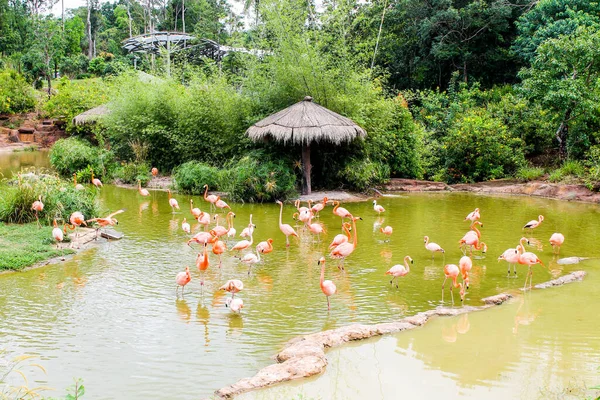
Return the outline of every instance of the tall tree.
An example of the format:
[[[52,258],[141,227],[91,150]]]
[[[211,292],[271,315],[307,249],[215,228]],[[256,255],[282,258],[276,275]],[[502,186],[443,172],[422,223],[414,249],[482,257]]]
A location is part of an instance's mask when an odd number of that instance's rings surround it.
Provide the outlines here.
[[[63,32],[60,24],[51,16],[36,20],[34,28],[35,39],[24,58],[26,64],[29,71],[35,75],[45,79],[47,83],[48,96],[51,96],[52,86],[52,79],[57,68],[60,58],[64,53],[64,41]]]

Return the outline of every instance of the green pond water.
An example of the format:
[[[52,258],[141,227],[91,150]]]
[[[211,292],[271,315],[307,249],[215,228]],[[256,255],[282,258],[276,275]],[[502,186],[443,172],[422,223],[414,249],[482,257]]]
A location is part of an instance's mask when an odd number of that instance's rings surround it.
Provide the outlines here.
[[[560,256],[600,257],[595,238],[600,237],[600,215],[598,206],[521,197],[490,197],[467,194],[415,194],[381,198],[378,202],[388,210],[379,218],[369,202],[344,204],[351,212],[364,218],[357,223],[359,248],[345,261],[346,272],[338,271],[336,260],[329,260],[325,278],[335,281],[339,292],[332,297],[330,313],[319,285],[319,269],[317,262],[340,229],[340,219],[327,207],[320,218],[329,231],[318,241],[304,231],[286,250],[285,238],[279,229],[277,204],[232,204],[238,235],[254,215],[255,243],[273,237],[275,249],[248,276],[248,268],[230,255],[224,257],[221,269],[213,253],[202,295],[195,260],[199,247],[189,248],[185,243],[188,237],[180,228],[183,217],[190,219],[189,198],[201,209],[209,209],[200,196],[175,195],[183,209],[172,215],[166,192],[152,192],[151,198],[141,198],[136,191],[107,185],[101,190],[100,203],[107,213],[124,207],[117,229],[126,235],[121,241],[101,244],[63,263],[15,274],[0,275],[0,346],[12,355],[35,354],[48,375],[26,369],[29,378],[58,390],[47,394],[60,395],[76,376],[84,379],[87,397],[97,399],[201,398],[273,362],[270,357],[294,336],[358,322],[375,323],[401,318],[442,304],[443,263],[457,263],[461,255],[457,242],[469,228],[463,217],[479,206],[484,224],[482,239],[490,246],[485,258],[475,260],[465,304],[480,305],[480,298],[506,291],[518,292],[524,282],[526,270],[521,266],[518,279],[506,278],[506,263],[497,263],[497,256],[518,242],[523,224],[543,213],[545,221],[534,233],[527,235],[536,246],[530,247],[550,268],[534,267],[534,284],[583,267],[593,283],[600,263],[593,259],[579,265],[558,265],[547,240],[553,232],[560,231],[567,237]],[[471,341],[461,352],[449,354],[449,346],[437,345],[441,321],[434,321],[426,328],[385,339],[430,369],[435,369],[456,385],[455,396],[464,391],[458,368],[468,375],[465,386],[493,387],[497,375],[479,378],[476,372],[484,366],[510,371],[511,362],[522,361],[526,372],[555,361],[552,372],[564,374],[573,365],[555,360],[555,348],[571,352],[571,342],[577,339],[576,351],[582,356],[575,370],[598,368],[599,341],[590,339],[592,330],[567,332],[566,319],[574,311],[597,305],[598,292],[585,282],[580,287],[552,289],[549,302],[536,303],[539,290],[527,296],[524,308],[540,316],[527,326],[518,328],[518,335],[511,333],[516,311],[510,308],[489,313],[507,313],[503,334],[498,333],[488,312],[470,316],[472,330],[455,341]],[[216,289],[228,279],[241,279],[244,283],[242,315],[233,315],[225,305],[226,295]],[[401,261],[406,254],[414,259],[410,274],[400,280],[400,288],[391,287],[384,271]],[[546,347],[540,347],[536,339],[520,344],[519,338],[543,320],[545,333],[553,335]],[[188,265],[193,271],[184,299],[176,299],[174,277]],[[422,243],[425,234],[447,250],[433,259]],[[2,158],[13,155],[0,155],[0,171],[7,175],[17,167]],[[395,232],[386,244],[378,227],[391,224]],[[293,205],[284,205],[284,223],[292,223]],[[401,363],[391,366],[398,377],[406,370]],[[353,375],[342,369],[338,378],[344,383]],[[597,319],[585,319],[597,331]],[[578,297],[562,295],[566,289]],[[474,328],[481,317],[481,328]]]

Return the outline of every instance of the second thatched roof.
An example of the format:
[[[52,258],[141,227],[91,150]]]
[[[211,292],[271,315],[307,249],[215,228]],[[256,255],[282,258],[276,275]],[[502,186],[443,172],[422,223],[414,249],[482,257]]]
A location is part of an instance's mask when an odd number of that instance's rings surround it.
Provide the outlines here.
[[[309,144],[313,141],[318,142],[325,141],[337,144],[350,141],[357,137],[366,137],[366,131],[350,119],[312,102],[312,97],[308,96],[305,99],[256,123],[247,130],[248,136],[253,140],[257,141],[271,138],[284,143]]]
[[[99,106],[92,109],[86,111],[78,115],[73,118],[73,125],[77,126],[96,123],[99,119],[110,113],[110,111],[106,104],[104,104]]]

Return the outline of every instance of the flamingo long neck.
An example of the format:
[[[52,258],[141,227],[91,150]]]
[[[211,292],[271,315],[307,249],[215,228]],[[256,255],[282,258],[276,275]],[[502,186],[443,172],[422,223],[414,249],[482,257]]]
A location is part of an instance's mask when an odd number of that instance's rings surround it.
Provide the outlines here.
[[[94,179],[94,174],[92,170],[91,175],[91,180],[93,183]]]
[[[356,226],[356,222],[353,218],[353,225],[354,235],[354,239],[353,244],[355,249],[357,245],[357,233]],[[339,205],[339,202],[338,203]]]
[[[312,200],[309,199],[307,202],[308,202],[308,208],[311,209],[312,207]]]
[[[328,200],[327,197],[324,197],[323,201],[322,203],[324,207],[325,207]]]
[[[404,260],[404,264],[407,272],[410,272],[409,262],[408,261],[408,257],[405,257]]]
[[[267,242],[269,250],[272,251],[273,249],[272,243],[272,239],[268,239]]]
[[[322,287],[324,280],[325,265],[324,261],[322,264],[321,262],[321,267],[320,280],[320,284]]]
[[[255,248],[257,256],[257,260],[259,263],[261,259],[260,254],[260,253],[257,248],[256,250]]]
[[[215,215],[216,223],[217,228],[219,225],[219,215],[217,215],[219,214]]]
[[[77,176],[74,174],[73,178],[74,176],[74,184],[76,187],[77,183]]]
[[[204,195],[204,199],[207,200],[207,198],[208,186],[206,186]]]
[[[190,211],[194,210],[193,209],[193,201],[194,200],[190,199]]]
[[[351,234],[348,227],[345,224],[343,228],[347,236],[348,240],[352,239],[351,238]]]
[[[454,276],[456,277],[453,277],[453,287],[456,288],[460,287],[460,285],[457,281],[458,276]]]
[[[280,228],[283,224],[282,223],[282,215],[283,207],[283,203],[281,203],[280,206],[279,223]]]
[[[169,201],[172,197],[170,190],[168,190],[168,195]]]
[[[340,203],[338,202],[340,201],[335,201],[334,203],[334,207],[333,211],[335,214],[338,208]]]
[[[523,246],[523,249],[525,244],[528,240],[527,239],[527,238],[522,238],[520,241],[520,245]]]
[[[477,224],[475,221],[471,226],[471,230],[472,230],[476,233],[478,238],[480,238],[481,234],[479,230],[478,230],[476,226]]]
[[[253,230],[251,228],[252,225],[249,225],[250,235],[250,245],[254,244],[253,243]],[[257,252],[258,254],[258,251]]]
[[[426,247],[429,243],[429,239],[427,236],[425,239],[425,245]]]

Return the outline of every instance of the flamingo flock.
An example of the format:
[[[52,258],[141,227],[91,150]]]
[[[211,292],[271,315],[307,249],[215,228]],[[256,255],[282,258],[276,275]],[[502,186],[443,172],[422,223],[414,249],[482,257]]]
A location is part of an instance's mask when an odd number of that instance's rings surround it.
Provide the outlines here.
[[[255,245],[254,238],[257,231],[251,213],[248,223],[239,235],[241,239],[234,243],[237,231],[234,227],[235,212],[218,196],[208,193],[208,185],[204,185],[204,198],[210,209],[216,211],[213,216],[197,207],[190,198],[189,214],[204,229],[194,234],[192,225],[184,218],[180,229],[188,236],[187,245],[198,244],[202,247],[196,258],[196,266],[201,276],[200,287],[204,290],[206,273],[210,266],[209,250],[219,258],[218,268],[222,268],[222,255],[234,252],[239,262],[248,267],[248,274],[263,261],[264,256],[274,251],[274,239],[268,238]],[[330,259],[338,260],[337,268],[343,273],[345,260],[355,252],[358,246],[357,220],[363,220],[340,205],[339,201],[326,198],[314,204],[309,200],[305,208],[299,199],[294,202],[294,219],[301,224],[296,226],[297,230],[289,224],[283,222],[284,203],[276,201],[279,206],[279,228],[286,240],[286,248],[291,246],[290,238],[300,238],[299,231],[316,236],[318,241],[327,230],[322,221],[315,222],[326,209],[329,204],[333,205],[332,214],[340,218],[342,233],[336,235],[328,247]],[[474,252],[480,252],[480,259],[487,252],[487,245],[482,240],[481,210],[477,208],[465,217],[463,221],[470,221],[469,229],[459,241],[459,248],[463,254],[456,264],[448,263],[443,266],[442,300],[447,281],[451,279],[450,290],[453,302],[453,289],[458,289],[462,302],[470,286],[470,276],[473,266]],[[525,284],[522,290],[532,289],[533,267],[538,264],[546,267],[536,254],[524,248],[531,243],[526,237],[521,237],[518,245],[503,252],[497,259],[508,263],[507,277],[511,277],[511,265],[515,279],[517,275],[516,265],[528,266]],[[86,219],[81,212],[74,212],[61,230],[55,219],[52,235],[58,247],[68,229],[74,230],[89,223],[96,224],[97,230],[118,224],[115,216],[125,211],[121,209],[103,218]],[[240,313],[244,306],[243,299],[234,296],[244,289],[242,280],[231,279],[218,288],[231,294],[224,304],[233,312]],[[320,268],[319,285],[327,301],[327,310],[331,308],[330,297],[338,292],[333,280],[325,280],[326,258],[322,257],[317,261]],[[408,254],[403,260],[403,264],[397,264],[388,269],[384,274],[391,276],[390,284],[399,288],[398,280],[410,273],[410,265],[415,263]],[[183,296],[185,288],[192,280],[189,265],[185,270],[176,274],[176,296]],[[445,250],[427,236],[423,236],[425,251],[430,252],[433,261],[437,252],[445,259]],[[558,254],[566,238],[560,233],[554,233],[549,240],[554,254]],[[531,231],[539,227],[545,218],[539,214],[538,219],[530,221],[523,226],[523,230]],[[179,203],[168,189],[168,205],[174,214],[180,209]],[[395,233],[392,225],[377,229],[380,233],[389,239]],[[43,211],[42,195],[32,205],[39,223],[38,212]],[[373,210],[379,218],[386,210],[374,200]],[[143,197],[151,195],[148,190],[142,188],[138,179],[138,194]],[[98,189],[102,188],[102,183],[92,175],[91,183]],[[225,216],[226,226],[219,224],[225,210],[230,210]],[[80,190],[77,178],[74,174],[74,184]],[[156,177],[158,172],[154,167],[151,174]],[[210,229],[211,219],[216,224]],[[379,220],[374,227],[381,226]]]

